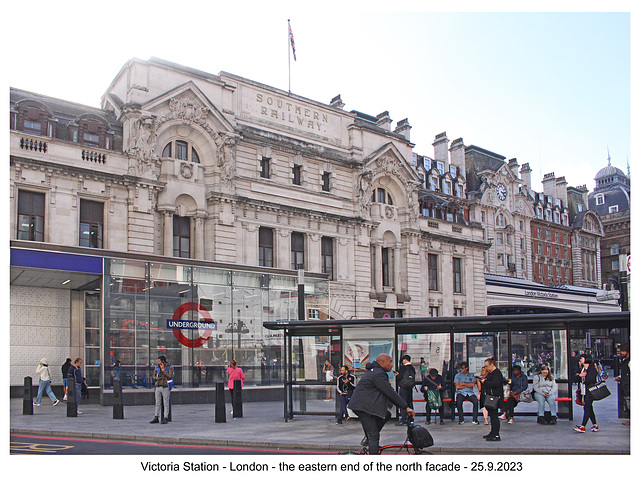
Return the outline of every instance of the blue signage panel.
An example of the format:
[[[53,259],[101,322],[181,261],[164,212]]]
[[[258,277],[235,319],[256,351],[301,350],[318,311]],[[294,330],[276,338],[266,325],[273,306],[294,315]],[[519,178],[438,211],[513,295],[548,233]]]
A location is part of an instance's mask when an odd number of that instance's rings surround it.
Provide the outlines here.
[[[210,322],[199,320],[192,321],[188,320],[172,319],[167,319],[167,329],[177,329],[200,330],[217,330],[216,322]]]
[[[31,268],[39,268],[66,271],[97,274],[101,275],[103,272],[103,259],[100,257],[76,254],[12,248],[10,254],[10,262],[12,266]]]

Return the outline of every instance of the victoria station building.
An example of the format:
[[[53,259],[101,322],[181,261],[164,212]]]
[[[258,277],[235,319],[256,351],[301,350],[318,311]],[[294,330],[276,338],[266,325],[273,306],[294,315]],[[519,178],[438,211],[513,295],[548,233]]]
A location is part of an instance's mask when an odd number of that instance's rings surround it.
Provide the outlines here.
[[[596,213],[586,209],[578,226],[571,223],[565,177],[554,177],[547,192],[532,192],[530,166],[440,133],[434,139],[432,154],[418,153],[410,138],[411,126],[406,118],[394,124],[388,111],[375,115],[346,109],[340,94],[327,104],[226,72],[213,74],[153,58],[129,60],[116,75],[95,108],[14,88],[10,89],[10,383],[14,396],[44,356],[49,360],[54,388],[61,386],[60,369],[66,358],[80,357],[92,398],[108,405],[113,391],[113,366],[117,360],[123,366],[124,401],[150,400],[151,368],[161,354],[175,367],[176,402],[202,401],[226,375],[226,366],[234,358],[245,372],[245,399],[281,398],[284,382],[316,382],[321,390],[324,360],[358,370],[382,351],[397,360],[406,352],[445,373],[452,372],[456,362],[494,355],[506,374],[515,360],[549,364],[559,379],[566,378],[569,351],[583,349],[608,358],[628,336],[629,313],[620,311],[618,291],[602,289],[598,262],[602,225]]]

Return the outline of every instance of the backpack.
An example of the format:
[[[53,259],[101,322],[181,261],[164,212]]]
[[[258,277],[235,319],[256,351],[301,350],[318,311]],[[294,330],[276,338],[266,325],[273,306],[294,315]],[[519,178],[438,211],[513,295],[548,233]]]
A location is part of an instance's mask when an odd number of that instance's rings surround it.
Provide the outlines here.
[[[404,371],[402,379],[400,381],[399,386],[403,388],[408,388],[410,389],[414,387],[415,371],[414,367],[410,365]]]
[[[420,449],[427,448],[435,444],[434,443],[433,438],[426,428],[419,425],[413,425],[409,427],[408,436],[411,443],[414,447]]]

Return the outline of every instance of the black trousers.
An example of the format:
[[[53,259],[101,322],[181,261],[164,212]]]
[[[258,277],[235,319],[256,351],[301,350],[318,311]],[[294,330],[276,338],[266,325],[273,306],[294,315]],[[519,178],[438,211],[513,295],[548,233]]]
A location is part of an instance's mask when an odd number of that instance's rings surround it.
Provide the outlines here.
[[[380,436],[380,432],[387,421],[391,418],[391,414],[388,411],[385,418],[378,417],[359,410],[354,410],[354,412],[359,417],[364,433],[368,440],[368,449],[370,455],[379,455]]]
[[[498,409],[493,409],[485,407],[490,417],[491,429],[489,433],[490,436],[499,436],[500,428],[500,423]]]
[[[412,388],[399,387],[399,391],[398,393],[405,401],[412,410],[413,408],[413,393]],[[407,414],[406,409],[401,410],[401,415],[399,421],[406,424],[407,418]]]
[[[597,424],[595,413],[593,407],[593,403],[594,401],[592,396],[588,391],[584,397],[584,412],[583,416],[582,425],[586,427],[589,420],[591,420],[592,424],[595,425]]]
[[[513,418],[514,414],[514,409],[515,407],[518,403],[515,399],[514,397],[510,396],[505,403],[504,411],[506,414],[508,418]]]

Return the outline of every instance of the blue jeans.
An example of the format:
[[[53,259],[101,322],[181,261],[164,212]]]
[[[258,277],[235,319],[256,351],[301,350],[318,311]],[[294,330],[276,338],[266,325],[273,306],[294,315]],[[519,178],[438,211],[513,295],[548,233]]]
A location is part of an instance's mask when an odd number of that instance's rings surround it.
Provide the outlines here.
[[[545,397],[541,394],[537,392],[533,392],[534,398],[538,403],[538,416],[544,416],[545,407],[545,403],[549,405],[550,412],[552,416],[557,416],[556,396]]]
[[[43,393],[45,392],[51,400],[54,404],[57,399],[54,394],[51,388],[51,380],[47,381],[39,380],[39,386],[37,395],[36,404],[40,404],[42,399]]]

